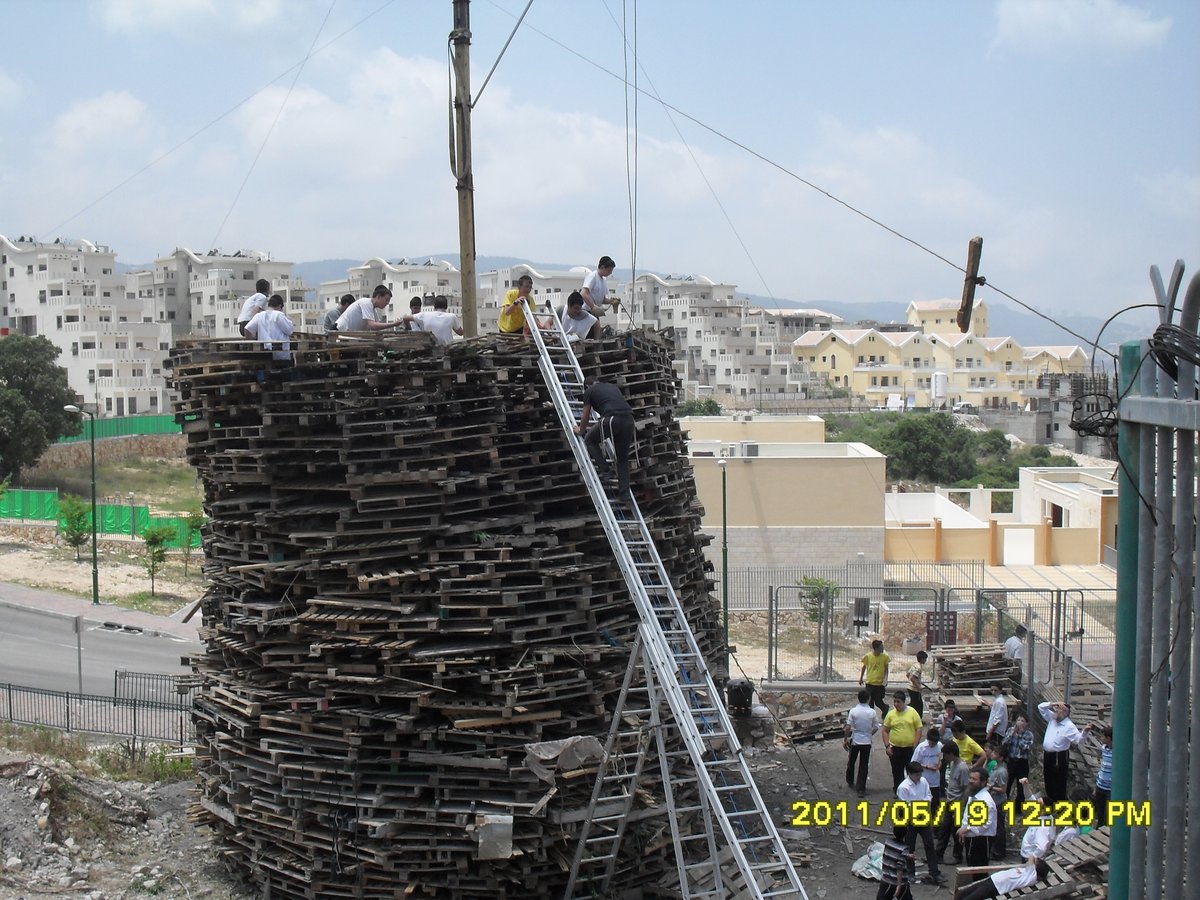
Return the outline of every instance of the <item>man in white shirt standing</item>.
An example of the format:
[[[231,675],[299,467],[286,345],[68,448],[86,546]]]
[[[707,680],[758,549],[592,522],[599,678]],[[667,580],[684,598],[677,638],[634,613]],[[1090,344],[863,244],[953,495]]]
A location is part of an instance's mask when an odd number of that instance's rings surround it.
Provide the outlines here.
[[[1038,711],[1047,722],[1043,743],[1043,771],[1047,799],[1051,802],[1068,800],[1067,791],[1069,768],[1069,748],[1083,741],[1085,736],[1070,719],[1070,704],[1043,702],[1038,705]]]
[[[846,774],[846,784],[855,788],[859,797],[865,797],[873,735],[880,729],[882,724],[876,710],[868,702],[871,696],[864,688],[858,692],[858,704],[850,709],[844,728],[845,745],[849,753]],[[858,763],[858,771],[855,777],[855,764]]]
[[[378,320],[378,311],[387,307],[392,297],[391,291],[385,285],[378,285],[370,298],[362,298],[351,304],[337,320],[336,327],[338,333],[362,331],[373,331],[399,327],[405,323],[403,318],[388,323]]]
[[[264,350],[273,350],[273,359],[286,362],[291,359],[289,339],[295,329],[289,317],[283,312],[284,298],[277,294],[270,297],[267,309],[257,313],[245,326],[243,330],[246,337],[262,341]],[[275,342],[279,342],[279,348],[275,348]]]
[[[1005,736],[1008,726],[1008,707],[1001,686],[997,684],[991,684],[992,699],[989,716],[986,728],[985,744],[994,740],[1001,740]]]
[[[1026,831],[1021,843],[1020,852],[1025,861],[1024,865],[1002,870],[972,884],[958,894],[959,900],[985,900],[1032,885],[1038,880],[1046,877],[1049,869],[1043,861],[1055,843],[1056,830],[1050,810],[1046,809],[1038,825],[1031,825]],[[1028,789],[1028,779],[1022,779],[1022,789]],[[1030,800],[1037,800],[1036,795],[1031,793]]]
[[[245,300],[238,316],[237,323],[239,332],[242,336],[246,336],[245,326],[257,313],[266,309],[268,305],[268,295],[270,291],[270,282],[265,279],[258,279],[256,283],[256,292]]]
[[[970,798],[964,807],[962,824],[957,833],[963,841],[966,854],[966,861],[969,866],[985,866],[989,865],[990,845],[997,829],[997,809],[991,793],[985,784],[984,773],[979,770],[970,770],[969,787]]]
[[[444,346],[452,342],[454,333],[462,337],[464,332],[457,316],[448,311],[448,297],[441,295],[434,299],[434,309],[406,315],[401,318],[403,322],[413,324],[418,331],[431,333],[438,345]]]
[[[923,768],[919,762],[908,762],[906,769],[907,776],[896,789],[897,800],[911,804],[909,815],[910,823],[914,820],[914,816],[925,817],[924,822],[929,823],[934,812],[930,788],[923,776]],[[915,870],[914,856],[917,837],[921,837],[929,870],[926,883],[941,884],[944,880],[940,873],[938,857],[935,851],[931,826],[927,824],[920,826],[909,824],[897,838],[904,840],[909,856],[909,881],[914,880]]]
[[[1018,625],[1014,634],[1005,641],[1002,649],[1003,657],[1015,661],[1020,665],[1023,659],[1024,644],[1026,631],[1023,626]]]
[[[615,268],[615,261],[610,257],[606,255],[601,257],[596,270],[590,272],[585,276],[580,292],[588,312],[594,315],[604,315],[603,309],[607,296],[607,289],[606,278],[610,276]]]

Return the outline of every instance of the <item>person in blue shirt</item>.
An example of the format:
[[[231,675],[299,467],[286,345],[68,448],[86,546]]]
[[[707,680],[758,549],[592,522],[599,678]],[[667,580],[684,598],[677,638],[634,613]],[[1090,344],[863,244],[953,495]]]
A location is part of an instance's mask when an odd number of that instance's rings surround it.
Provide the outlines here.
[[[1087,733],[1099,732],[1102,745],[1101,750],[1101,764],[1097,773],[1095,788],[1093,794],[1093,803],[1096,809],[1097,821],[1104,821],[1105,812],[1109,801],[1112,783],[1113,762],[1112,753],[1112,725],[1097,726],[1093,722],[1084,727]]]

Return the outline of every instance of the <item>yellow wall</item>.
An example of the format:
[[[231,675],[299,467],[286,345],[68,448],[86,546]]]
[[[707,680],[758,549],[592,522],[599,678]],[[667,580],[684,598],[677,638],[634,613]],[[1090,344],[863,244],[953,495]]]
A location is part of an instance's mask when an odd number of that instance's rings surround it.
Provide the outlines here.
[[[930,562],[949,562],[965,560],[989,560],[990,528],[954,529],[940,529],[940,535],[935,527],[910,527],[887,527],[884,544],[885,562],[923,561]]]
[[[679,423],[689,439],[699,441],[705,440],[732,443],[747,441],[762,443],[825,443],[825,424],[823,419],[815,416],[771,416],[755,417],[748,421],[734,421],[732,417],[722,416],[695,416],[680,418]]]
[[[921,561],[933,561],[935,542],[935,536],[933,527],[888,527],[885,531],[884,558],[886,562]]]
[[[728,459],[728,523],[730,527],[861,526],[882,527],[886,481],[884,456],[865,456],[844,456],[808,458],[768,457]],[[721,527],[722,521],[722,488],[720,467],[716,458],[691,458],[700,499],[705,511],[703,525],[707,528]]]
[[[1095,528],[1055,528],[1050,530],[1050,565],[1094,565],[1100,562],[1099,534]]]

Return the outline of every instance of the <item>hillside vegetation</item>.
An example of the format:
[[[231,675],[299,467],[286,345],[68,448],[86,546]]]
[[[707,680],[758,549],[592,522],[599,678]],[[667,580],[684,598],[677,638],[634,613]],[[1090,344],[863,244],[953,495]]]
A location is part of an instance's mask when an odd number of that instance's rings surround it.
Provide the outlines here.
[[[891,481],[914,481],[936,486],[968,488],[981,485],[986,488],[1011,489],[1018,487],[1018,471],[1020,467],[1077,466],[1069,456],[1054,454],[1044,445],[1023,445],[1014,450],[1005,434],[997,428],[981,433],[959,425],[951,415],[944,413],[885,413],[831,416],[826,421],[827,440],[864,443],[887,456],[887,475]]]

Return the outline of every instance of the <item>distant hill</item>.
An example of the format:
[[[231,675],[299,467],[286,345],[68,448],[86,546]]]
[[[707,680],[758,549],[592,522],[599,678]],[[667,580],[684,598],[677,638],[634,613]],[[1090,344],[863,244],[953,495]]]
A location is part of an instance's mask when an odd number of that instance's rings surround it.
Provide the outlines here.
[[[1056,325],[1003,301],[999,303],[989,301],[989,331],[992,336],[1011,336],[1024,346],[1077,344],[1081,341]],[[820,309],[842,317],[849,326],[865,319],[883,323],[904,321],[907,304],[898,302],[877,302],[855,303],[835,301],[800,301],[745,294],[752,302],[766,306],[789,306]],[[1137,310],[1110,324],[1102,335],[1103,347],[1114,353],[1122,342],[1147,338],[1156,324],[1153,311]],[[337,258],[295,263],[293,272],[313,288],[322,282],[343,279],[350,267],[360,265],[364,259]],[[476,262],[477,272],[483,272],[525,263],[542,270],[564,270],[576,265],[595,263],[531,262],[522,258],[503,256],[478,256]],[[1104,320],[1098,316],[1061,316],[1060,323],[1092,341],[1099,332]],[[406,257],[411,260],[444,259],[457,266],[459,259],[458,253],[416,254]],[[118,271],[125,272],[149,268],[150,264],[117,264]],[[618,268],[615,273],[617,279],[628,280],[631,270]],[[654,270],[642,269],[639,274]]]
[[[1005,305],[988,303],[989,335],[1011,337],[1024,346],[1057,345],[1073,345],[1083,343],[1061,328],[1031,313]],[[882,324],[905,321],[906,303],[890,302],[853,303],[833,301],[798,302],[747,294],[753,302],[768,306],[793,306],[818,309],[842,317],[849,327],[860,321],[874,321]],[[1152,316],[1138,316],[1139,310],[1111,323],[1102,336],[1102,347],[1115,353],[1121,342],[1148,338],[1156,323]],[[1060,316],[1061,323],[1091,341],[1097,337],[1104,322],[1102,318],[1089,316]],[[1093,351],[1089,343],[1085,348],[1090,355]]]

